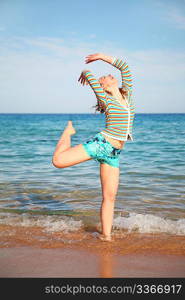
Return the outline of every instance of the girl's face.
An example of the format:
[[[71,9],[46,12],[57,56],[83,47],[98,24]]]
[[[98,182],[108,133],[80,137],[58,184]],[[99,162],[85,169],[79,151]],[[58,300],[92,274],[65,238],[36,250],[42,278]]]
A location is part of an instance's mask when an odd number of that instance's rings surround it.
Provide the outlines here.
[[[99,78],[99,81],[102,87],[105,88],[110,87],[114,85],[118,85],[118,83],[117,79],[110,74],[107,76],[103,76]]]

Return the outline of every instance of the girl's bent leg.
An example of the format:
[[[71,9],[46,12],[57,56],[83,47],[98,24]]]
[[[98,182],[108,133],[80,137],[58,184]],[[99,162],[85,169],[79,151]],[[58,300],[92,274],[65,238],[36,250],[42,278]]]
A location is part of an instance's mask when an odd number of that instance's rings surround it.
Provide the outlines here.
[[[100,214],[102,229],[102,233],[104,237],[108,240],[112,239],[111,238],[112,223],[113,223],[114,208],[115,200],[118,188],[119,182],[119,168],[113,167],[107,164],[100,164],[100,174],[102,189],[102,203],[101,207]]]
[[[68,124],[60,138],[55,149],[52,160],[53,165],[58,168],[65,168],[91,159],[91,158],[86,152],[82,144],[77,145],[73,147],[71,147],[71,135],[75,134],[76,132],[73,126],[71,121],[69,121]]]
[[[68,123],[62,134],[60,139],[57,145],[57,147],[60,146],[60,152],[62,152],[66,150],[71,147],[71,135],[74,135],[76,132],[74,127],[73,126],[72,121],[68,121]]]

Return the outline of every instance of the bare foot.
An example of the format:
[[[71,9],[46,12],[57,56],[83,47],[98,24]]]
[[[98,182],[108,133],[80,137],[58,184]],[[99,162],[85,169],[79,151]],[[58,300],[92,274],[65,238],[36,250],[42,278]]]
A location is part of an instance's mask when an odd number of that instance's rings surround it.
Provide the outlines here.
[[[107,236],[106,236],[102,234],[101,233],[98,237],[100,240],[105,241],[112,242],[113,241],[111,237],[111,235]]]
[[[76,132],[75,128],[73,126],[72,121],[68,121],[68,123],[65,129],[65,131],[66,131],[71,135],[75,134]]]

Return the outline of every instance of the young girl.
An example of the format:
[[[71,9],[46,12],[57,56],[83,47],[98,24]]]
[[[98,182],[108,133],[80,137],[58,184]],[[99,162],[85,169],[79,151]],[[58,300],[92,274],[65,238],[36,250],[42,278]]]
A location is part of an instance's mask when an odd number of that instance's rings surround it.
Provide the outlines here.
[[[75,130],[70,120],[68,124],[59,140],[53,155],[52,164],[58,168],[65,168],[88,160],[93,159],[100,163],[100,176],[102,191],[102,203],[100,212],[100,216],[102,229],[102,234],[98,237],[102,240],[111,241],[111,233],[113,220],[115,199],[117,193],[119,182],[119,157],[125,143],[128,139],[133,140],[132,133],[133,122],[135,113],[135,108],[132,99],[132,81],[130,72],[127,64],[120,59],[102,54],[103,53],[98,53],[87,56],[85,61],[87,64],[98,60],[102,60],[121,70],[122,83],[122,87],[118,88],[118,80],[110,74],[102,77],[98,81],[89,70],[83,70],[78,80],[82,85],[86,84],[91,86],[97,98],[96,110],[106,114],[106,128],[82,144],[71,147],[71,135],[75,134]]]

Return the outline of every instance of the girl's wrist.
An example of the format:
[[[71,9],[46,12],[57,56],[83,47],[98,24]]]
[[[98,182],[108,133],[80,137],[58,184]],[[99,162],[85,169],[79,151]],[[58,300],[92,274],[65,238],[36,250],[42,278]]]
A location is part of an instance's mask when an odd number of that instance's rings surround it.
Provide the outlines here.
[[[86,70],[86,69],[81,72],[84,74],[87,72],[90,72],[90,70]]]
[[[105,60],[105,55],[103,53],[99,53],[99,59],[101,60]]]
[[[111,56],[106,55],[102,54],[101,57],[102,60],[108,63],[112,63],[113,59],[113,57]]]

